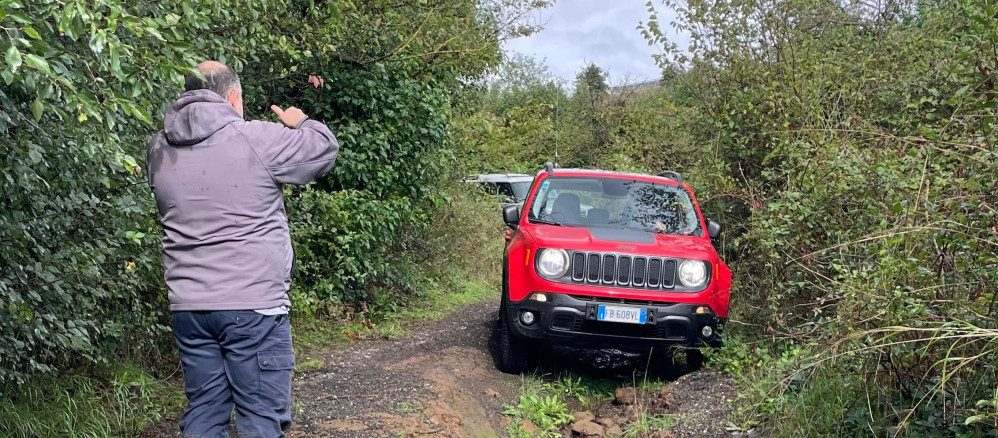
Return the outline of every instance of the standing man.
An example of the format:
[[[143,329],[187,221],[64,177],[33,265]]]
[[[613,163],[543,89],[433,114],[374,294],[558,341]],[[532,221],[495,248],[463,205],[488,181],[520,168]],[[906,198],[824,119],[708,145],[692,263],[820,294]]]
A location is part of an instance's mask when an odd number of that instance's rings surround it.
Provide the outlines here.
[[[187,75],[184,93],[165,114],[164,129],[151,140],[147,153],[147,167],[163,230],[163,261],[176,342],[180,353],[188,404],[179,425],[185,437],[225,438],[234,404],[239,436],[267,438],[283,437],[291,423],[290,406],[291,378],[294,361],[288,311],[291,304],[288,297],[294,257],[282,193],[282,184],[306,184],[332,169],[339,148],[335,137],[323,123],[309,119],[300,109],[271,107],[283,124],[243,120],[242,88],[235,72],[220,62],[208,61],[197,66],[204,79]]]

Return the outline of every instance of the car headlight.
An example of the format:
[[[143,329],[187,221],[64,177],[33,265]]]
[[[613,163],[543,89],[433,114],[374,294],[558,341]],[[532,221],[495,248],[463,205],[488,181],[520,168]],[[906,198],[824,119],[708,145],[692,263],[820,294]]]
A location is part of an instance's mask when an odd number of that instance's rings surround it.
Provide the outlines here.
[[[538,273],[545,278],[556,279],[565,275],[569,269],[569,257],[566,251],[562,249],[543,249],[539,251],[536,266]]]
[[[685,260],[679,265],[678,274],[680,282],[687,288],[696,288],[704,285],[707,279],[707,262],[699,260]]]

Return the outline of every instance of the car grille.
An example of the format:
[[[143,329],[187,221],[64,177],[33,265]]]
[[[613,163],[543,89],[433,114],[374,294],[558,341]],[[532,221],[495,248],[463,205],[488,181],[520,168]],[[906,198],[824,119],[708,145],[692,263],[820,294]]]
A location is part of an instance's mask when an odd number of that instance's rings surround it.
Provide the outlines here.
[[[623,255],[605,253],[590,253],[577,251],[571,254],[572,263],[571,280],[577,283],[602,284],[644,289],[671,289],[675,287],[676,279],[677,259]]]
[[[655,338],[679,341],[687,341],[690,333],[686,324],[675,322],[669,322],[658,324],[646,324],[642,325],[632,324],[616,324],[578,318],[568,314],[558,314],[553,318],[551,326],[554,330],[601,335],[628,337]]]

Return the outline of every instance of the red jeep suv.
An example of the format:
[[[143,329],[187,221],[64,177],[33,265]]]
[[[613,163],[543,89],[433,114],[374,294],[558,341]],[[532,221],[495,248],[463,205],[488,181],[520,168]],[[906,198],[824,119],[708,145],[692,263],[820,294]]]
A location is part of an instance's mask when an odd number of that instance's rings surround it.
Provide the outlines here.
[[[502,216],[511,229],[504,255],[502,293],[494,361],[501,371],[513,373],[525,372],[541,345],[564,345],[587,348],[609,348],[639,352],[670,350],[670,346],[688,346],[687,363],[695,368],[704,360],[696,346],[719,347],[721,331],[727,316],[732,275],[711,244],[721,233],[721,224],[703,218],[693,193],[677,172],[664,172],[658,176],[578,169],[559,169],[549,164],[535,177],[522,210],[516,205],[505,206]]]

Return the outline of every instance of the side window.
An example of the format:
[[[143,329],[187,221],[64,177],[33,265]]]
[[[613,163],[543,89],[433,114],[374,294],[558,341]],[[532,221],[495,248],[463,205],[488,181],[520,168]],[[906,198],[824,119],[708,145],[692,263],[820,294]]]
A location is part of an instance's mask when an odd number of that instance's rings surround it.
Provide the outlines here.
[[[512,189],[509,183],[498,183],[497,188],[499,196],[506,196],[511,197],[513,196]]]
[[[497,183],[497,196],[501,202],[506,203],[511,203],[516,201],[516,197],[513,192],[512,184],[508,182]]]
[[[486,193],[490,195],[491,196],[496,196],[498,191],[498,189],[495,183],[490,182],[486,182],[482,184],[482,186]]]
[[[539,218],[544,216],[550,213],[554,203],[555,198],[558,196],[558,192],[553,189],[549,189],[545,187],[541,187],[538,191],[534,200],[531,205],[531,213],[532,217]]]

